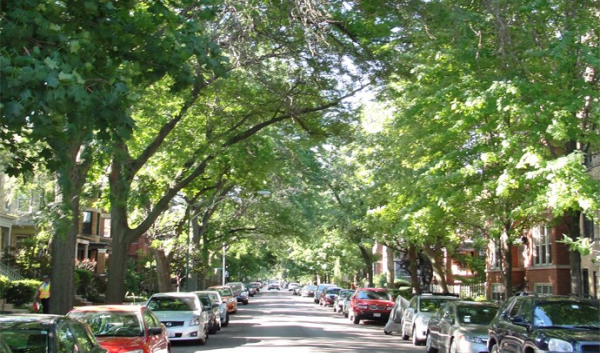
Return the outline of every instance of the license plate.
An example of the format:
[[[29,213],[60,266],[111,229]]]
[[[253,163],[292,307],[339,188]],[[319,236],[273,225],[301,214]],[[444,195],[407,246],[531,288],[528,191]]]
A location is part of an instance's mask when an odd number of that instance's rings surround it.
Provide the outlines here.
[[[173,332],[168,332],[168,337],[171,338],[176,336],[177,335]]]
[[[374,312],[373,317],[381,317],[381,313],[375,313]]]

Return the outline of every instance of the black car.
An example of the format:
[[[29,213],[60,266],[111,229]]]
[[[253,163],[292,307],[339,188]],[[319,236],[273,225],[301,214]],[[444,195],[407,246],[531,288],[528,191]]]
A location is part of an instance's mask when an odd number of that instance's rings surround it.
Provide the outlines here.
[[[501,306],[497,314],[491,322],[488,329],[489,338],[487,346],[490,353],[555,352],[564,352],[583,353],[600,352],[600,306],[598,300],[588,299],[572,296],[544,296],[530,295],[511,297]]]

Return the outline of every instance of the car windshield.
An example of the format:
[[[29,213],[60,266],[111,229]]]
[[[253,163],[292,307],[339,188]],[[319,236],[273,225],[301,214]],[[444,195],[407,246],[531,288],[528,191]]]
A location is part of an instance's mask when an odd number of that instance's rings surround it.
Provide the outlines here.
[[[337,294],[339,293],[341,289],[339,288],[329,288],[328,290],[327,288],[326,294]]]
[[[209,288],[209,289],[217,291],[222,296],[230,297],[234,295],[233,294],[230,288]]]
[[[357,298],[359,299],[376,300],[391,300],[391,295],[387,292],[383,291],[361,290],[358,294]]]
[[[576,327],[574,326],[600,327],[600,306],[590,303],[580,302],[564,301],[558,302],[555,301],[551,302],[541,302],[536,305],[533,312],[534,316],[534,326],[538,327],[553,326]]]
[[[344,297],[344,298],[348,296],[353,294],[355,292],[352,290],[344,290],[340,291],[339,295],[340,297]]]
[[[131,312],[107,312],[94,312],[76,311],[69,314],[69,316],[78,319],[87,323],[90,327],[95,336],[99,337],[106,336],[134,337],[143,335],[143,329],[137,315]]]
[[[2,338],[11,350],[13,352],[24,352],[41,353],[48,352],[48,341],[49,331],[36,322],[2,322],[0,325],[0,331]]]
[[[310,290],[315,290],[317,287],[314,285],[309,285],[308,287],[307,285],[305,289]]]
[[[446,302],[451,299],[439,298],[421,298],[420,311],[423,312],[433,312],[437,311],[440,306],[445,302]]]
[[[196,306],[196,302],[192,298],[184,297],[177,297],[159,296],[157,297],[152,297],[149,301],[147,307],[156,312],[161,311],[184,311],[199,310]]]
[[[488,325],[494,317],[498,310],[496,306],[478,305],[462,305],[457,307],[457,311],[458,317],[459,322],[463,324],[467,324]]]

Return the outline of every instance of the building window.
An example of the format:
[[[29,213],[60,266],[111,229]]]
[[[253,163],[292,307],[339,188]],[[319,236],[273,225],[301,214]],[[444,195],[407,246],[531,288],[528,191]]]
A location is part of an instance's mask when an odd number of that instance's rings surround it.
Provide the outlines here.
[[[596,223],[591,219],[587,216],[584,216],[584,232],[583,236],[590,239],[600,238],[600,224]],[[596,216],[600,216],[600,213],[599,215]]]
[[[92,212],[83,212],[82,217],[82,234],[91,235],[92,233]]]
[[[552,263],[552,257],[551,252],[552,248],[551,241],[551,228],[546,226],[541,226],[535,228],[533,232],[534,250],[534,265],[547,265]]]
[[[537,283],[534,285],[534,289],[535,293],[540,294],[553,294],[552,287],[552,285],[547,283]]]
[[[491,286],[491,300],[496,301],[502,301],[504,297],[504,285],[501,283],[492,283]]]
[[[497,245],[495,241],[491,241],[493,242],[490,242],[490,249],[489,247],[490,253],[490,269],[499,269],[501,265],[501,259],[502,257],[500,253],[500,247],[498,246]]]

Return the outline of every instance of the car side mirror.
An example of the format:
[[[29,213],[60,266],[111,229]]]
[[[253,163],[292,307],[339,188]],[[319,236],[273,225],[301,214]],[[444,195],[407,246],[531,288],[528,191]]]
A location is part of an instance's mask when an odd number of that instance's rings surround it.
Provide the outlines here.
[[[162,334],[163,330],[161,327],[152,327],[147,331],[149,331],[149,335],[158,335]]]
[[[214,303],[213,306],[213,308],[217,308],[221,306],[220,305],[219,303]]]

